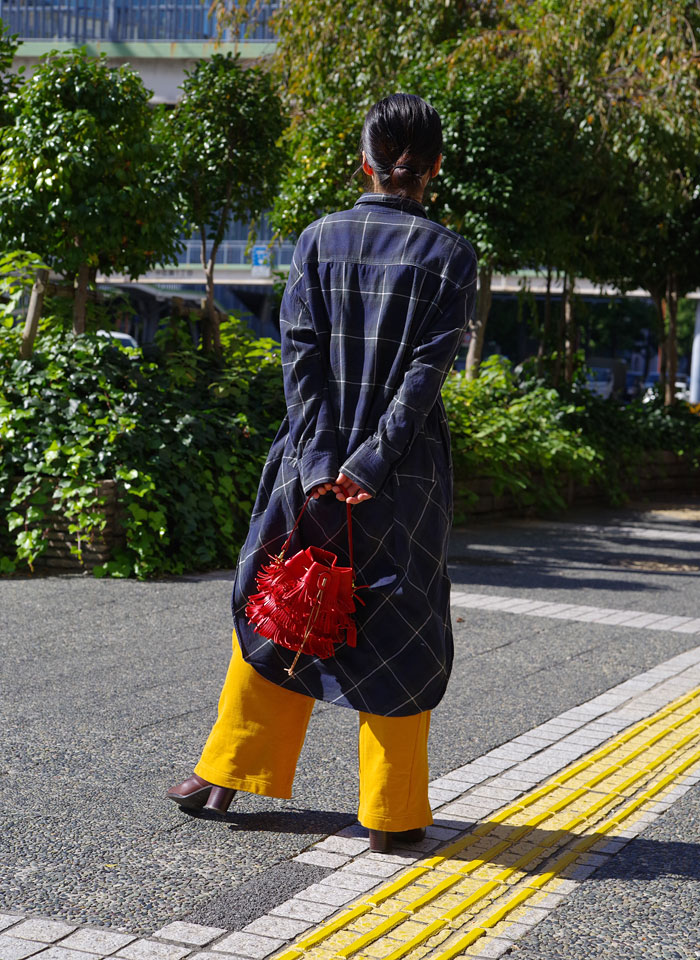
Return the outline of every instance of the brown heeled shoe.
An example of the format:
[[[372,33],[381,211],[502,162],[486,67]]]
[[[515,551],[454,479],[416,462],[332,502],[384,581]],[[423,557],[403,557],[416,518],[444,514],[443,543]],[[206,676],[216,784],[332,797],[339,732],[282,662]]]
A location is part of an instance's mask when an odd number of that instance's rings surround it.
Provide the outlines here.
[[[400,845],[405,844],[409,844],[421,842],[425,837],[425,828],[416,828],[408,830],[392,832],[369,829],[370,852],[390,853],[394,842]]]
[[[236,791],[235,789],[212,785],[208,800],[202,809],[205,811],[217,814],[224,817],[235,795]]]
[[[201,809],[207,800],[213,785],[194,773],[181,783],[170,788],[166,793],[166,797],[174,801],[186,809]]]
[[[167,791],[166,796],[177,803],[182,807],[193,810],[204,810],[224,816],[236,792],[235,790],[215,785],[193,773],[189,778]]]

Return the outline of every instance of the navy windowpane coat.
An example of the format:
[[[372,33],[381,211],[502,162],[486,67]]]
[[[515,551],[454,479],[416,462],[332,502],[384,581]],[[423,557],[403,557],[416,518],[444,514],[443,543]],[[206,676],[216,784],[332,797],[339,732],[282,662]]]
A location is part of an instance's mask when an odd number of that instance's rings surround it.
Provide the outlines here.
[[[312,697],[387,717],[409,715],[434,708],[444,694],[453,658],[446,553],[452,514],[452,469],[449,432],[440,392],[467,327],[476,291],[476,258],[471,245],[455,233],[429,220],[421,203],[385,194],[364,194],[352,209],[328,215],[310,225],[299,238],[281,307],[282,358],[288,412],[271,447],[261,480],[247,539],[240,554],[233,594],[234,624],[244,657],[265,679]],[[312,487],[335,479],[341,471],[374,496],[352,508],[356,578],[364,605],[357,603],[357,647],[338,646],[336,656],[323,660],[302,654],[291,679],[284,671],[295,654],[258,635],[244,616],[247,597],[256,591],[255,575],[269,556],[278,553]],[[312,544],[338,553],[340,565],[348,565],[346,507],[331,494],[310,502],[287,555]]]

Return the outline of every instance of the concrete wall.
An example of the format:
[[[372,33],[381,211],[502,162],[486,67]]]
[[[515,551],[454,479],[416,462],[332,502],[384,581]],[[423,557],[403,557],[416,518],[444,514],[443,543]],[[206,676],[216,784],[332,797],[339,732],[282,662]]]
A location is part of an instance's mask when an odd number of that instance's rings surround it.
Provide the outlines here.
[[[175,103],[180,95],[179,89],[184,79],[185,71],[193,69],[198,59],[210,57],[214,53],[239,52],[243,60],[251,63],[273,52],[275,46],[274,42],[246,42],[242,43],[205,41],[158,41],[148,42],[135,41],[118,43],[98,42],[85,44],[91,55],[106,54],[109,66],[118,66],[128,62],[139,73],[148,89],[153,91],[152,103]],[[31,75],[41,55],[52,50],[67,51],[76,46],[69,41],[46,41],[26,41],[20,45],[13,64],[13,71],[24,65],[26,74]]]

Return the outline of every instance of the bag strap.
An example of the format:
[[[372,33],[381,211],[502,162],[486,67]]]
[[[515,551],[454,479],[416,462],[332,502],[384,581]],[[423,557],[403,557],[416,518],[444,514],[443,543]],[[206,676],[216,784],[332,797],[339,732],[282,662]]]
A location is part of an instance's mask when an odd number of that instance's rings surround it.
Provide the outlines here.
[[[352,508],[350,504],[346,502],[347,516],[348,540],[350,567],[354,572],[354,565],[353,542],[352,529],[351,512]],[[280,557],[284,556],[311,498],[311,495],[308,495],[303,505],[292,529],[280,552]]]

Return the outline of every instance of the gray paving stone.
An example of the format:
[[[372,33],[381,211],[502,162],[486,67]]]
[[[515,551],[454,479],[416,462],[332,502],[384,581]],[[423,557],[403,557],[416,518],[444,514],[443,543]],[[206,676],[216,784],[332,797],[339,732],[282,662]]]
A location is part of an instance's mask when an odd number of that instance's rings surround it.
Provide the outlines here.
[[[96,960],[101,954],[84,952],[65,948],[57,945],[53,945],[44,950],[39,956],[44,960]]]
[[[434,824],[437,826],[446,828],[451,830],[455,830],[462,835],[465,831],[464,822],[462,818],[451,818],[446,815],[443,815],[441,810],[440,816],[434,819]]]
[[[481,798],[498,800],[504,803],[514,799],[523,792],[516,787],[498,786],[491,784],[478,787],[467,795],[464,800],[468,803],[471,798]]]
[[[3,931],[25,919],[23,915],[0,914],[0,931]]]
[[[590,876],[597,868],[595,865],[582,864],[574,863],[564,870],[561,875],[564,879],[583,880]]]
[[[494,801],[486,804],[478,804],[459,803],[451,804],[443,808],[444,812],[451,817],[462,819],[470,819],[474,821],[480,820],[486,818],[492,814],[500,805],[498,801]]]
[[[573,620],[583,615],[588,615],[595,612],[594,609],[587,605],[578,605],[572,607],[567,610],[551,614],[552,618],[556,619]]]
[[[369,847],[369,838],[352,838],[336,836],[331,836],[314,845],[311,849],[316,850],[320,850],[352,856],[355,856],[361,853]]]
[[[503,759],[508,760],[519,761],[527,759],[535,753],[537,748],[532,745],[510,743],[502,746],[485,755],[489,758],[499,760]]]
[[[399,867],[406,863],[407,860],[412,858],[407,858],[404,851],[398,852],[392,847],[392,853],[387,853],[371,852],[367,854],[367,859],[370,860],[383,863],[392,863]],[[411,848],[419,846],[417,845],[410,845]],[[409,849],[407,846],[405,850]],[[416,857],[412,859],[418,859]]]
[[[301,920],[307,920],[311,922],[318,923],[326,919],[338,910],[335,906],[297,899],[293,898],[269,911],[271,915]]]
[[[227,932],[224,928],[205,926],[198,924],[179,921],[175,921],[163,927],[154,933],[153,937],[176,941],[197,946],[205,946],[213,940]]]
[[[691,622],[691,618],[682,616],[671,616],[652,624],[647,625],[646,629],[664,631],[671,631],[683,624]]]
[[[516,767],[511,770],[505,772],[496,779],[493,783],[503,784],[507,786],[512,780],[515,783],[528,782],[531,786],[539,782],[539,778],[532,775],[528,775],[527,771],[522,771],[520,767]]]
[[[502,757],[498,758],[486,755],[472,762],[470,765],[475,771],[487,771],[491,776],[501,772],[513,766],[516,761]]]
[[[297,899],[308,900],[339,907],[353,900],[357,895],[356,891],[343,886],[324,884],[319,883],[312,885],[304,890],[300,891],[295,895]]]
[[[348,873],[344,870],[336,871],[320,882],[320,886],[328,886],[335,889],[340,888],[355,892],[357,894],[368,891],[374,887],[380,882],[380,878],[363,874]]]
[[[191,948],[145,939],[138,939],[120,949],[114,956],[131,960],[182,960],[187,954],[191,952]]]
[[[344,865],[351,859],[349,856],[322,850],[313,849],[304,852],[293,858],[295,862],[305,863],[313,865],[335,869]]]
[[[475,955],[470,955],[470,960],[497,960],[513,947],[513,940],[506,940],[499,938],[490,939],[482,944],[477,940],[473,948],[479,952]]]
[[[4,932],[8,936],[47,943],[54,943],[76,930],[76,926],[55,920],[35,918],[30,918]]]
[[[600,853],[587,853],[583,859],[582,857],[584,863],[598,867],[609,861],[609,857]]]
[[[190,956],[187,960],[244,960],[241,957],[231,954],[207,952],[199,952]]]
[[[419,859],[419,854],[431,852],[441,845],[442,841],[429,837],[426,833],[426,837],[421,841],[409,844],[402,848],[400,844],[393,845],[396,853],[400,852],[404,862],[406,862],[408,855],[416,855],[416,859]]]
[[[81,928],[60,942],[61,946],[67,948],[106,956],[115,952],[137,938],[132,935],[100,929],[86,928]]]
[[[557,906],[566,900],[566,894],[550,893],[537,902],[537,906],[539,909],[546,910],[550,910]]]
[[[432,810],[438,809],[448,802],[455,799],[464,792],[461,790],[446,790],[429,788],[428,793],[428,797]]]
[[[390,877],[400,869],[400,865],[394,862],[388,862],[385,860],[376,860],[363,856],[347,864],[344,868],[342,872],[347,873],[355,873],[368,876],[380,878]]]
[[[33,941],[10,937],[2,935],[0,938],[0,960],[23,960],[28,957],[33,955],[46,948],[46,943],[37,941]]]
[[[282,947],[286,942],[281,939],[271,938],[241,931],[232,934],[213,946],[212,949],[218,952],[229,953],[252,960],[261,960]]]
[[[482,782],[491,776],[495,775],[493,771],[490,771],[483,768],[478,769],[472,764],[467,764],[462,767],[450,772],[450,779],[462,781],[468,784],[468,786],[472,786]]]
[[[429,785],[429,790],[436,789],[449,791],[456,790],[462,792],[469,788],[469,784],[476,785],[479,781],[471,782],[463,778],[448,776],[439,778],[433,781]]]
[[[265,937],[278,938],[284,940],[291,940],[312,926],[313,921],[309,920],[294,919],[286,917],[267,915],[260,917],[243,927],[243,932],[257,934]]]
[[[357,838],[368,839],[368,833],[367,829],[357,822],[356,822],[343,828],[336,833],[335,836],[340,837]]]
[[[627,841],[623,839],[619,839],[609,840],[603,839],[593,847],[591,849],[596,852],[603,854],[615,854],[626,845]]]
[[[672,628],[672,632],[685,633],[700,633],[700,619],[695,618],[688,623]]]
[[[604,743],[608,736],[607,734],[603,733],[599,735],[580,733],[577,732],[566,737],[561,743],[565,745],[570,744],[585,747],[592,749]]]
[[[426,837],[434,838],[442,842],[448,841],[457,836],[461,832],[458,829],[445,827],[434,823],[426,828]]]
[[[531,779],[520,779],[513,777],[506,780],[493,781],[493,786],[511,788],[518,791],[516,795],[517,796],[532,789],[536,785],[538,781]]]

